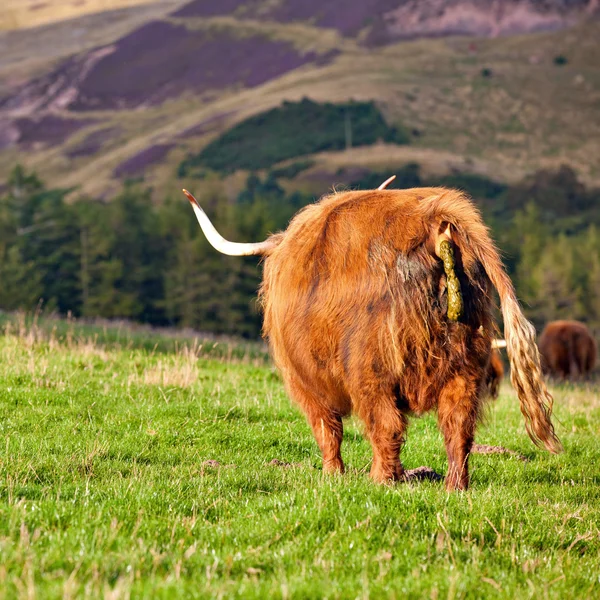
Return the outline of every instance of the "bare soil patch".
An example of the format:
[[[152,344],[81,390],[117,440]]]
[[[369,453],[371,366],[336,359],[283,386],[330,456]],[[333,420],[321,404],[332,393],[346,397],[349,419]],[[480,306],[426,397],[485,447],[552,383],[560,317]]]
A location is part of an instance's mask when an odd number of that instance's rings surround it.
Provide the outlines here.
[[[417,468],[405,471],[404,476],[404,481],[408,482],[415,481],[442,481],[445,477],[435,471],[430,467],[426,466],[422,466]]]
[[[505,448],[501,446],[494,446],[478,444],[473,444],[471,452],[478,454],[507,454],[515,457],[522,461],[527,462],[530,460],[527,457],[515,451]]]

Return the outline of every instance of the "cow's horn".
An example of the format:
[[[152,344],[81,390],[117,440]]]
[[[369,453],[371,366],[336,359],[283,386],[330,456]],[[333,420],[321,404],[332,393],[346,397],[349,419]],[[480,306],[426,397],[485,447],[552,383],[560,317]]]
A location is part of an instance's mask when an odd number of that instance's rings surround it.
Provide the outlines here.
[[[218,233],[194,196],[186,190],[182,189],[190,202],[201,228],[210,244],[217,250],[224,254],[234,256],[244,256],[264,254],[273,248],[276,244],[269,240],[257,243],[237,243],[226,240]]]
[[[504,348],[508,345],[505,339],[493,339],[491,342],[491,346],[493,349],[497,349]]]
[[[386,189],[389,184],[396,179],[396,175],[393,175],[390,177],[385,181],[376,189],[381,190],[382,190]]]

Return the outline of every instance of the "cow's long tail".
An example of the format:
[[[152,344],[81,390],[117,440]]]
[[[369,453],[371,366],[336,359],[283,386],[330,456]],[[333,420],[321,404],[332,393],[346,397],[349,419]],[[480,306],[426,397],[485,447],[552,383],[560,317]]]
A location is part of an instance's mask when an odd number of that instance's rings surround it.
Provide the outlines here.
[[[499,254],[477,209],[471,202],[458,192],[449,191],[444,194],[430,197],[422,201],[418,209],[426,219],[447,221],[455,227],[461,244],[466,244],[469,250],[482,265],[499,295],[504,322],[507,351],[511,367],[511,381],[517,393],[528,434],[536,445],[545,447],[550,452],[557,453],[562,450],[561,444],[555,432],[551,419],[553,400],[545,385],[541,372],[539,351],[536,344],[534,327],[525,317],[518,302],[513,285],[502,264]]]

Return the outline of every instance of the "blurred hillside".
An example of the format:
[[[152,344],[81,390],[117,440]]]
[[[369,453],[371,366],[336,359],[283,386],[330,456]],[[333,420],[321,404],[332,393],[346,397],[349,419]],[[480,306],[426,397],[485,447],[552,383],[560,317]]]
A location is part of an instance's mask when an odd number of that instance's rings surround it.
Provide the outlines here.
[[[393,169],[414,161],[432,176],[464,171],[512,183],[535,170],[570,165],[586,183],[599,183],[600,97],[600,30],[598,1],[387,0],[351,1],[266,0],[122,1],[39,2],[10,0],[0,8],[0,22],[6,31],[0,33],[0,183],[17,161],[34,170],[50,185],[68,187],[96,197],[111,198],[126,178],[144,179],[161,198],[168,190],[181,187],[179,165],[245,119],[304,97],[320,103],[373,102],[389,126],[409,133],[408,143],[398,144],[382,140],[356,148],[351,136],[343,148],[323,148],[307,157],[311,165],[286,185],[319,193],[339,180],[339,170],[348,168]],[[227,173],[228,187],[239,192],[246,170],[241,177]]]
[[[15,30],[29,28],[74,18],[91,13],[100,13],[106,11],[155,2],[155,0],[53,0],[45,2],[41,0],[4,0],[0,13],[0,30]]]

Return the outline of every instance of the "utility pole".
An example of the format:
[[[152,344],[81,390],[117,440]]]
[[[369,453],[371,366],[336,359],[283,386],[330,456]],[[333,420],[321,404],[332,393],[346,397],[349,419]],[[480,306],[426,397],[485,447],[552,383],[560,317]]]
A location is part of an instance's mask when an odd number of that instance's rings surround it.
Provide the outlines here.
[[[345,111],[345,141],[347,150],[352,147],[352,129],[350,115],[348,108]]]
[[[83,311],[84,315],[88,305],[89,293],[88,244],[88,238],[86,226],[82,226],[80,233],[81,255],[81,280],[82,288]]]

